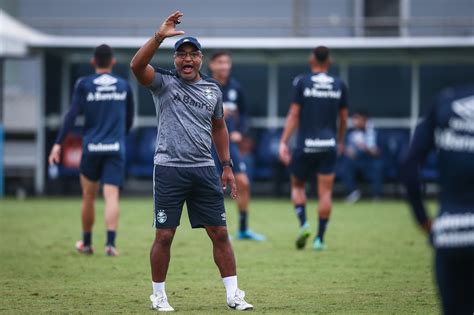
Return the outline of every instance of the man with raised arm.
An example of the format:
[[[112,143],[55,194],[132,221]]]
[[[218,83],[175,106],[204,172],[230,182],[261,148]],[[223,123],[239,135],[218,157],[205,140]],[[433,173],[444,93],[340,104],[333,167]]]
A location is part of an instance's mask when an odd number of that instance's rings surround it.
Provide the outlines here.
[[[200,44],[195,37],[183,37],[175,43],[174,63],[176,68],[170,71],[151,67],[150,62],[160,45],[166,38],[185,34],[175,29],[183,14],[179,10],[168,17],[162,24],[157,32],[138,51],[131,62],[131,68],[138,81],[152,92],[158,118],[158,129],[154,162],[154,225],[156,229],[155,239],[150,253],[153,293],[150,297],[153,310],[164,311],[175,310],[169,305],[165,291],[165,280],[170,260],[170,250],[172,241],[179,223],[183,205],[186,201],[191,227],[205,229],[213,244],[214,260],[219,269],[227,294],[227,305],[234,310],[250,310],[254,307],[244,300],[245,294],[237,287],[236,265],[226,226],[226,220],[223,193],[227,186],[231,186],[231,195],[234,199],[237,194],[229,151],[229,137],[223,115],[222,92],[217,82],[200,74],[203,57]],[[214,143],[223,167],[221,183],[215,169],[215,165],[211,155],[212,141]]]

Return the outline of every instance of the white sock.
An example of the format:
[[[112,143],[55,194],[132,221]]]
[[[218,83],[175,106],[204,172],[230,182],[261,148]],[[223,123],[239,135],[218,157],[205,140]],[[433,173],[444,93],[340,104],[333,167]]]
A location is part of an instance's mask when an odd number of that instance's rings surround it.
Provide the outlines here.
[[[153,294],[157,294],[155,293],[160,292],[164,293],[165,291],[165,282],[153,282],[152,280]]]
[[[222,278],[226,291],[227,296],[227,300],[234,298],[236,291],[238,287],[237,282],[237,276],[231,276],[223,278]]]

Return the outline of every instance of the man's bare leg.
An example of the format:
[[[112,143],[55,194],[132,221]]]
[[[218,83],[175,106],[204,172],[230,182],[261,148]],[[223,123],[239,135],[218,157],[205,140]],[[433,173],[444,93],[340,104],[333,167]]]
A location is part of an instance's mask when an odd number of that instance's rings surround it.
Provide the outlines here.
[[[326,229],[327,224],[329,220],[332,208],[332,197],[333,187],[335,176],[334,174],[325,175],[321,174],[318,174],[318,199],[319,197],[318,209],[319,223],[317,236],[314,245],[314,249],[319,250],[324,249],[324,236]]]
[[[302,249],[305,247],[307,239],[309,238],[311,231],[308,223],[306,217],[306,205],[307,199],[305,191],[305,185],[304,181],[299,180],[297,177],[292,175],[291,178],[291,196],[295,211],[299,221],[300,227],[299,233],[296,242],[296,249]]]
[[[255,233],[248,228],[248,210],[250,199],[250,182],[246,173],[242,172],[238,172],[240,173],[235,173],[235,177],[239,194],[236,200],[239,213],[239,230],[237,236],[238,239],[246,240],[263,241],[267,238],[263,235]]]
[[[109,184],[103,184],[103,194],[105,202],[105,221],[107,232],[106,250],[106,254],[110,256],[117,256],[118,252],[115,247],[115,241],[119,218],[119,200],[120,190],[118,186]]]
[[[79,242],[76,245],[76,249],[81,252],[83,248],[89,248],[92,244],[92,228],[94,223],[95,217],[95,211],[94,204],[97,192],[99,188],[99,183],[89,180],[85,176],[81,174],[80,177],[80,181],[82,192],[81,217],[82,229],[83,235],[82,248]]]

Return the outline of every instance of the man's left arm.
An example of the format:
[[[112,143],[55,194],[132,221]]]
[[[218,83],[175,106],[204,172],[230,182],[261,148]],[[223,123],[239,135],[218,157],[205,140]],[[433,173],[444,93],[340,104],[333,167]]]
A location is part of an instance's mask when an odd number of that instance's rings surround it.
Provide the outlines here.
[[[57,136],[54,144],[49,154],[48,161],[50,165],[59,163],[62,149],[62,144],[64,140],[69,132],[74,126],[77,115],[82,112],[82,104],[84,100],[84,96],[82,84],[83,83],[82,79],[78,79],[75,85],[71,102],[71,106],[64,118],[64,123]]]
[[[238,125],[237,127],[238,131],[242,134],[246,134],[248,130],[248,125],[247,106],[246,99],[241,87],[239,87],[238,92]]]
[[[407,198],[413,213],[418,223],[425,232],[429,233],[431,229],[431,222],[432,222],[427,213],[426,207],[423,201],[421,186],[421,178],[420,169],[429,153],[435,146],[434,142],[435,118],[435,106],[433,106],[425,117],[421,121],[416,128],[410,146],[407,156],[403,160],[400,170],[400,179],[403,185],[405,186]]]
[[[347,126],[348,114],[348,110],[346,106],[345,108],[341,108],[339,111],[339,123],[338,127],[337,140],[338,154],[342,154],[344,151],[345,138],[345,134]]]
[[[126,134],[128,134],[133,125],[134,115],[134,100],[132,90],[129,85],[128,88],[126,103]]]
[[[338,154],[342,154],[344,151],[345,137],[345,133],[347,128],[348,114],[348,102],[347,89],[344,83],[342,82],[341,92],[341,96],[339,106],[339,122],[337,136],[337,146]]]
[[[218,155],[221,162],[230,163],[229,140],[229,136],[225,122],[224,118],[212,118],[212,138]],[[221,179],[224,191],[229,184],[231,188],[231,197],[236,199],[237,193],[237,189],[231,165],[222,165],[223,171]]]

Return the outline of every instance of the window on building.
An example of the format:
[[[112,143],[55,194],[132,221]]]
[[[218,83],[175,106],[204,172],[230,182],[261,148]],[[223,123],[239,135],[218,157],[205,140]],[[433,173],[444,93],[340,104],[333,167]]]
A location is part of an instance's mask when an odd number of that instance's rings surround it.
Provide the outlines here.
[[[238,64],[234,63],[232,69],[232,76],[241,83],[241,84],[247,105],[249,118],[254,117],[263,117],[267,116],[268,90],[268,69],[267,65],[259,64]]]
[[[45,74],[45,114],[48,115],[53,113],[57,114],[61,113],[61,91],[64,86],[62,80],[57,78],[61,78],[62,70],[62,59],[60,56],[50,53],[45,53],[45,64],[44,68]]]
[[[349,67],[349,108],[352,113],[355,110],[366,110],[371,117],[395,118],[410,117],[411,93],[411,69],[409,65],[358,65]]]
[[[400,0],[364,0],[364,28],[365,36],[399,36],[400,11]]]
[[[437,94],[447,87],[451,87],[470,84],[474,84],[474,64],[468,64],[466,65],[422,65],[420,68],[420,115],[424,114],[429,107],[433,102]]]

